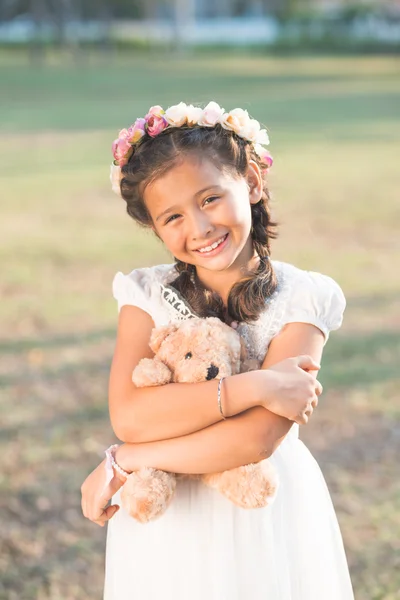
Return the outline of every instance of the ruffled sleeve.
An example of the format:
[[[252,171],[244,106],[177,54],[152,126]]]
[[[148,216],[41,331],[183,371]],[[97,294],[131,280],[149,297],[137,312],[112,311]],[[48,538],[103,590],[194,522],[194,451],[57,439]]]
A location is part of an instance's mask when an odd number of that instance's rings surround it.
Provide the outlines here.
[[[343,293],[339,285],[331,278],[325,275],[315,272],[298,270],[298,273],[293,282],[290,296],[287,303],[282,325],[294,322],[299,322],[312,324],[321,330],[325,337],[325,344],[328,339],[330,331],[336,330],[341,326],[346,305],[346,301]]]
[[[127,305],[137,306],[153,317],[152,300],[151,296],[152,288],[152,279],[150,269],[146,268],[140,268],[133,271],[125,276],[122,272],[118,272],[113,279],[112,288],[113,295],[118,304],[118,311],[120,311],[122,306]]]

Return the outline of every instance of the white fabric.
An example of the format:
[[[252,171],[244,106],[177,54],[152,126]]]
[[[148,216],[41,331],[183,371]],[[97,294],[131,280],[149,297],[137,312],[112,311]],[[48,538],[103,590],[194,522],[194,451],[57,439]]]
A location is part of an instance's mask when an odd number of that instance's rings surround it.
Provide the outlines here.
[[[247,510],[236,507],[217,492],[196,481],[179,480],[176,495],[166,514],[150,524],[142,525],[132,519],[121,509],[108,525],[104,600],[251,600],[354,600],[341,535],[327,487],[318,465],[306,447],[298,438],[298,426],[294,425],[288,435],[270,459],[277,470],[281,482],[277,497],[271,508]],[[240,324],[238,330],[243,335],[252,357],[263,358],[271,340],[286,323],[297,321],[311,323],[321,328],[324,334],[340,326],[345,303],[341,290],[333,280],[320,274],[302,271],[290,265],[273,261],[279,284],[276,294],[270,299],[256,324]],[[151,314],[157,326],[182,315],[182,303],[166,301],[162,293],[176,275],[173,265],[161,265],[153,268],[139,269],[128,275],[117,274],[113,284],[113,292],[120,308],[125,303],[139,306]],[[112,501],[120,504],[118,493]]]

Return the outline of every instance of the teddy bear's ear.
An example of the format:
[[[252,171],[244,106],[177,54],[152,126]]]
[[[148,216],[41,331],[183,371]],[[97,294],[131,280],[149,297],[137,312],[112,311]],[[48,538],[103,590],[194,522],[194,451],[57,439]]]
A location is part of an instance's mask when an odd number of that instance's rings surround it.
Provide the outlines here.
[[[163,326],[153,329],[150,339],[149,345],[152,351],[156,354],[159,350],[162,343],[166,338],[169,335],[177,330],[178,326],[172,323],[165,326]]]

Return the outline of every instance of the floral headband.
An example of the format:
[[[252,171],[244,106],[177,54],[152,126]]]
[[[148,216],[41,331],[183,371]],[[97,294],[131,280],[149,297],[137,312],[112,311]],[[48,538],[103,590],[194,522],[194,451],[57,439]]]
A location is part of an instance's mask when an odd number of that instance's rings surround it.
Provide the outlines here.
[[[266,171],[272,166],[273,160],[271,156],[264,146],[270,144],[266,129],[261,129],[260,123],[256,120],[251,118],[246,110],[237,108],[227,112],[215,102],[211,101],[204,109],[181,103],[170,107],[165,111],[159,106],[152,106],[144,118],[139,118],[127,129],[122,129],[118,137],[113,143],[112,148],[114,160],[111,166],[111,173],[110,177],[113,191],[120,196],[121,168],[127,164],[135,148],[146,133],[151,137],[155,137],[167,128],[176,127],[215,127],[218,123],[224,128],[232,131],[240,137],[252,143],[254,150],[259,157]]]

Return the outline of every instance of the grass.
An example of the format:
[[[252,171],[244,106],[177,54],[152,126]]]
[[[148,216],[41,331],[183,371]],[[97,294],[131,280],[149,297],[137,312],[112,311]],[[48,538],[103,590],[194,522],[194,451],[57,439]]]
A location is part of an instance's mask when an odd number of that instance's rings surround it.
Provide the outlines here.
[[[32,68],[20,57],[0,55],[0,183],[3,197],[0,206],[1,320],[0,417],[3,424],[0,441],[3,464],[0,486],[2,524],[0,597],[9,600],[83,600],[102,596],[105,532],[82,519],[79,486],[112,437],[107,412],[107,381],[118,316],[110,285],[116,271],[172,260],[150,233],[138,229],[125,214],[123,203],[109,191],[110,144],[120,128],[145,112],[149,105],[215,99],[228,109],[242,105],[269,127],[275,163],[271,175],[274,212],[281,224],[281,236],[272,249],[275,258],[328,274],[340,281],[348,300],[345,323],[326,346],[322,382],[326,388],[316,416],[301,435],[319,462],[327,480],[340,520],[357,600],[394,600],[399,597],[400,488],[398,483],[399,361],[399,281],[398,142],[400,131],[400,64],[394,57],[270,58],[263,56],[191,56],[165,62],[162,57],[121,57],[105,64],[93,55],[78,69],[52,58],[47,68]]]

